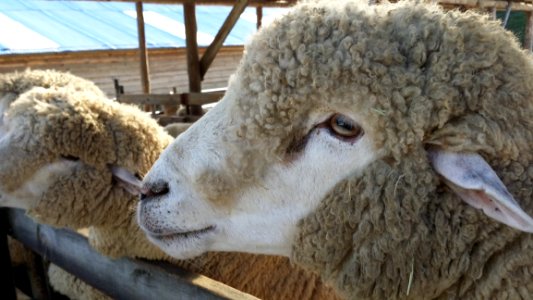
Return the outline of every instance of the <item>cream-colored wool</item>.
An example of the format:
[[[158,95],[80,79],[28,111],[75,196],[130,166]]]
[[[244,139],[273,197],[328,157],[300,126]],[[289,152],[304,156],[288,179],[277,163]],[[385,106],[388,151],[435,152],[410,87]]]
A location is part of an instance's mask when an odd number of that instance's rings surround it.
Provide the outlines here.
[[[338,292],[351,299],[531,299],[533,292],[533,236],[496,222],[464,202],[448,188],[433,169],[425,149],[432,144],[454,152],[477,152],[490,164],[528,215],[533,213],[533,62],[530,55],[521,49],[513,35],[502,28],[500,23],[471,12],[444,12],[436,6],[412,1],[371,6],[361,1],[314,1],[301,4],[286,15],[260,30],[246,49],[245,55],[222,101],[232,105],[230,114],[217,117],[229,119],[225,143],[215,146],[230,150],[232,160],[224,168],[194,184],[211,189],[210,197],[235,193],[255,184],[259,185],[268,167],[285,159],[294,141],[301,140],[308,132],[306,120],[315,107],[342,108],[363,115],[377,149],[383,150],[383,156],[366,168],[363,174],[339,182],[315,211],[300,222],[298,236],[293,244],[292,261],[320,274],[322,279],[334,285]],[[189,145],[177,142],[176,150]]]
[[[17,240],[9,236],[8,237],[8,246],[10,254],[11,263],[14,267],[28,264],[31,260],[32,258],[31,254],[31,250],[30,250]]]
[[[4,191],[11,192],[21,187],[37,170],[48,164],[60,161],[63,157],[79,159],[78,164],[67,176],[58,177],[35,206],[28,211],[30,215],[40,221],[57,226],[65,226],[76,228],[94,225],[117,226],[129,220],[124,213],[116,218],[109,218],[104,214],[92,213],[97,209],[104,211],[113,208],[127,211],[137,199],[126,193],[123,188],[113,182],[111,166],[120,166],[134,174],[143,175],[171,139],[156,122],[135,107],[119,104],[106,99],[92,92],[74,90],[69,87],[48,89],[36,88],[21,95],[11,105],[5,115],[5,121],[12,133],[9,144],[0,149],[0,156],[11,158],[0,163],[0,185]],[[68,209],[73,214],[64,214]]]
[[[56,265],[51,264],[48,269],[48,279],[52,287],[58,292],[66,296],[70,299],[83,300],[107,300],[112,299],[104,294],[98,290],[89,285],[77,277],[69,273]]]
[[[21,138],[12,140],[7,147],[0,147],[0,155],[8,155],[11,159],[0,164],[0,186],[5,189],[16,189],[40,167],[66,157],[79,158],[77,167],[68,175],[55,178],[37,205],[27,212],[30,216],[44,223],[73,228],[89,226],[89,242],[99,252],[112,257],[128,256],[141,258],[170,260],[192,272],[200,273],[238,289],[264,299],[337,299],[331,288],[323,284],[316,275],[292,266],[287,258],[257,255],[228,253],[207,254],[194,260],[182,261],[172,260],[148,241],[135,222],[135,210],[138,199],[124,191],[113,177],[109,166],[119,166],[142,176],[156,159],[161,151],[172,139],[156,122],[136,108],[110,101],[91,91],[79,90],[69,87],[30,88],[13,101],[5,116],[10,128],[15,128]],[[86,291],[92,289],[59,268],[52,266],[51,275],[55,289],[67,295],[79,299],[87,299]],[[54,76],[60,75],[50,72]]]
[[[176,137],[184,131],[189,128],[191,124],[189,123],[173,123],[165,126],[164,128],[167,133],[173,137]]]
[[[53,88],[69,86],[78,91],[92,92],[100,96],[104,96],[103,92],[92,82],[68,73],[58,72],[47,70],[28,70],[21,72],[8,73],[0,75],[0,108],[1,104],[4,100],[11,102],[21,94],[35,87],[49,88]]]

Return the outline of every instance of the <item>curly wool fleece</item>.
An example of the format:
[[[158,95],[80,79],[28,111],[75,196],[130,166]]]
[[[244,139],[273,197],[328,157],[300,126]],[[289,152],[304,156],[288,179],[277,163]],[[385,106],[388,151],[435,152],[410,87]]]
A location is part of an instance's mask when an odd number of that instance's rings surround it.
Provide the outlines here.
[[[9,143],[0,148],[0,156],[11,158],[0,163],[0,183],[5,191],[10,192],[18,189],[40,169],[52,163],[71,157],[77,159],[77,166],[73,168],[50,187],[36,206],[27,212],[40,221],[57,226],[65,226],[77,228],[93,225],[114,225],[129,221],[129,215],[116,219],[108,218],[104,215],[91,213],[98,207],[123,208],[122,212],[135,207],[136,197],[130,195],[121,187],[113,182],[111,166],[119,166],[128,170],[133,174],[144,175],[166,145],[172,140],[155,121],[133,106],[124,105],[107,100],[99,90],[85,89],[74,83],[85,81],[75,77],[73,84],[57,87],[45,88],[37,86],[22,94],[11,104],[4,117],[9,131]],[[51,78],[70,77],[50,71]],[[63,214],[66,210],[70,211],[75,210],[77,214]]]
[[[266,167],[285,155],[292,141],[304,135],[307,114],[316,106],[344,107],[365,116],[377,149],[384,150],[384,157],[369,166],[360,178],[349,178],[339,184],[322,202],[319,208],[301,222],[299,236],[293,247],[292,260],[318,273],[346,297],[384,299],[405,298],[418,299],[449,298],[512,299],[533,295],[533,241],[531,236],[495,222],[466,204],[443,184],[431,167],[425,149],[429,145],[437,145],[450,151],[479,153],[486,159],[529,215],[533,213],[532,193],[533,173],[533,64],[530,56],[520,48],[514,37],[496,22],[472,12],[444,12],[434,5],[407,2],[369,6],[365,3],[320,1],[302,4],[258,33],[247,48],[239,69],[231,82],[226,97],[238,101],[232,111],[235,140],[228,140],[234,160],[223,173],[237,184],[259,178]]]

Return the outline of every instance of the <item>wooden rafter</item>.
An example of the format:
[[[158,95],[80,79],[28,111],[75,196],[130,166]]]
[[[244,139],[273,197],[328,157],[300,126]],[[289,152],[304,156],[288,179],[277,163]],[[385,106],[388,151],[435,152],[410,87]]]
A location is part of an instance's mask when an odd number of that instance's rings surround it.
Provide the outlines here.
[[[219,30],[211,44],[208,47],[205,52],[200,61],[200,73],[201,79],[203,79],[209,67],[215,58],[219,50],[222,46],[224,42],[248,4],[250,0],[237,0],[231,11]]]
[[[298,0],[250,0],[249,6],[279,7],[286,7],[294,5]],[[229,5],[233,6],[235,4],[235,0],[197,0],[193,2],[199,5]],[[144,0],[141,2],[148,3],[173,4],[183,4],[189,2],[189,0]],[[137,2],[140,0],[85,0],[85,1],[108,2]]]

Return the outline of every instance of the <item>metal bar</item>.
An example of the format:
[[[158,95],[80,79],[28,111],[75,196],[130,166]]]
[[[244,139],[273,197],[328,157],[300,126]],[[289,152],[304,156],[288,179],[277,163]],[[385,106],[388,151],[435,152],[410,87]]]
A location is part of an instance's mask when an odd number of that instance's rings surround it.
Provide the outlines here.
[[[52,262],[115,299],[156,299],[160,300],[169,299],[256,299],[256,298],[201,275],[197,275],[171,265],[163,263],[153,263],[125,258],[113,260],[99,254],[90,247],[86,239],[75,232],[54,228],[33,222],[21,209],[9,209],[7,213],[7,219],[12,236],[20,241],[33,250]],[[1,280],[4,285],[5,280]]]
[[[2,295],[2,299],[11,300],[16,300],[16,290],[14,281],[9,250],[8,246],[7,235],[8,226],[7,225],[7,213],[6,208],[0,208],[0,274],[1,278],[0,283],[0,295]]]
[[[512,8],[512,2],[510,1],[509,0],[506,8],[505,19],[504,17],[503,27],[506,28],[508,23],[509,18]]]

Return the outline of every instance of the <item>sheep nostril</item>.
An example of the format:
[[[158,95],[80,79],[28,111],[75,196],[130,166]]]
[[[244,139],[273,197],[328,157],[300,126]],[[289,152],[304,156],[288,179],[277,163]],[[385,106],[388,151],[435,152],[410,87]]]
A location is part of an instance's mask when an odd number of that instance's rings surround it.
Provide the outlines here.
[[[167,182],[157,182],[157,183],[145,185],[141,190],[140,199],[141,201],[160,196],[166,195],[169,191],[169,186]]]

